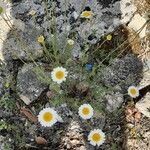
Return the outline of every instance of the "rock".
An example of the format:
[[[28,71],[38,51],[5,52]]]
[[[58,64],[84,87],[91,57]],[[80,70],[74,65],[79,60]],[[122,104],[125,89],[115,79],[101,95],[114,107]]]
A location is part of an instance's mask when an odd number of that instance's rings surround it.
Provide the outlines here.
[[[136,103],[136,107],[141,113],[145,115],[145,116],[150,118],[150,92],[148,92],[140,101]]]
[[[76,35],[76,39],[79,44],[77,47],[75,46],[73,50],[75,54],[73,55],[76,56],[80,55],[79,51],[81,51],[83,44],[82,46],[83,41],[91,45],[96,43],[102,36],[113,31],[117,27],[122,24],[127,24],[125,23],[129,22],[133,15],[136,10],[136,8],[133,3],[132,0],[117,0],[113,1],[107,0],[109,1],[103,1],[97,0],[93,1],[89,0],[84,3],[82,0],[71,0],[66,3],[66,1],[62,0],[58,0],[58,7],[56,10],[57,15],[58,13],[57,19],[60,22],[57,22],[58,29],[60,36],[59,34],[58,40],[60,44],[59,46],[63,49],[64,45],[64,38],[62,38],[66,33],[65,28],[66,24],[64,24],[64,20],[65,10],[67,13],[66,15],[68,19],[67,26],[71,26],[70,32],[67,32],[67,34],[70,38],[74,34]],[[90,20],[86,19],[81,19],[80,16],[82,10],[88,9],[89,7],[94,14],[94,15]],[[80,6],[83,5],[83,9],[81,10],[79,6]],[[88,37],[93,37],[92,39]]]
[[[0,62],[3,61],[4,61],[3,50],[4,43],[7,38],[7,34],[9,33],[10,29],[2,17],[0,15],[0,26],[1,24],[0,29],[0,39],[1,37],[0,42]]]
[[[36,59],[42,56],[43,52],[43,50],[42,48],[37,41],[37,37],[41,34],[41,29],[40,31],[39,26],[37,26],[34,24],[30,24],[30,23],[20,19],[21,18],[27,18],[24,16],[26,12],[30,7],[27,2],[25,5],[22,3],[18,3],[21,5],[15,5],[9,4],[8,9],[7,7],[6,12],[8,17],[4,16],[5,20],[0,16],[0,22],[1,26],[0,27],[0,38],[1,36],[0,45],[0,60],[5,61],[5,60],[18,59],[29,60]],[[19,13],[15,15],[14,16],[14,11],[15,13],[20,12],[20,14]],[[18,15],[21,17],[20,18],[16,16]],[[23,16],[21,16],[22,13]],[[5,21],[6,19],[7,21],[7,22]]]
[[[44,13],[45,15],[44,8],[45,4],[44,3],[43,4],[41,0],[37,1],[31,0],[32,1],[28,0],[22,0],[21,2],[17,3],[14,5],[13,6],[11,11],[12,15],[12,17],[19,19],[26,23],[29,23],[33,25],[35,24],[35,21],[39,23],[38,24],[42,21],[44,21],[43,18]],[[35,16],[35,19],[32,18],[32,16]],[[30,13],[34,11],[36,13]]]
[[[74,146],[78,146],[76,145],[80,144],[80,141],[75,139],[71,141],[71,145]]]
[[[112,92],[111,94],[107,94],[105,97],[107,105],[106,103],[106,109],[110,112],[112,112],[116,110],[121,107],[121,106],[124,101],[123,94],[122,94],[119,92],[114,93]]]
[[[70,121],[69,120],[68,117],[72,117],[73,113],[72,112],[68,107],[66,104],[62,104],[62,105],[56,108],[56,110],[60,116],[61,116],[63,121],[66,122]]]
[[[62,149],[62,150],[66,148],[64,147],[68,147],[69,149],[80,150],[80,148],[81,146],[83,150],[85,148],[86,150],[85,143],[85,142],[83,138],[83,134],[81,132],[82,130],[78,122],[79,121],[72,120],[67,129],[65,136],[62,137],[61,142],[60,149]]]
[[[150,70],[150,58],[149,58],[146,63],[148,69]]]
[[[41,45],[38,43],[37,39],[41,32],[39,29],[29,25],[26,25],[24,31],[22,31],[18,29],[14,31],[9,32],[7,39],[5,41],[5,45],[3,47],[3,53],[4,59],[8,61],[9,60],[13,59],[28,60],[32,60],[32,61],[38,58],[42,57],[43,53],[43,49]]]
[[[26,64],[21,68],[23,69],[19,70],[17,78],[17,92],[20,98],[28,105],[40,96],[43,91],[47,88],[48,84],[49,83],[45,84],[47,83],[41,83],[41,81],[39,79],[37,73],[36,75],[33,69],[36,68],[34,67],[36,66],[32,63],[28,64]],[[46,76],[46,71],[45,74]]]
[[[70,149],[72,147],[70,146],[72,145],[68,144],[66,145],[67,149]]]
[[[129,21],[133,14],[136,10],[136,8],[132,2],[131,0],[127,0],[123,1],[124,0],[106,1],[98,1],[100,0],[92,1],[86,1],[84,5],[82,1],[83,0],[76,1],[78,0],[71,0],[67,3],[67,7],[64,0],[58,0],[59,4],[59,8],[57,10],[58,14],[58,20],[61,20],[58,24],[60,31],[64,32],[62,29],[64,28],[65,24],[62,24],[63,20],[63,16],[61,12],[65,12],[65,5],[68,11],[69,10],[71,11],[67,12],[67,16],[69,21],[68,25],[74,26],[74,27],[78,26],[77,28],[80,38],[85,39],[89,42],[93,42],[90,40],[88,40],[88,37],[93,34],[93,31],[97,31],[95,33],[95,42],[103,35],[112,31],[118,26],[122,23],[120,22],[126,23]],[[90,20],[95,22],[91,25],[91,23],[86,20],[82,19],[78,19],[78,17],[74,17],[74,14],[80,18],[80,13],[81,11],[79,6],[80,6],[83,5],[85,6],[83,8],[83,10],[88,8],[89,7],[94,14],[94,17],[90,19]],[[77,30],[74,28],[73,28],[73,29]],[[128,2],[128,6],[127,4]]]
[[[81,127],[84,132],[90,132],[91,128],[96,128],[94,127],[102,129],[102,131],[106,124],[106,115],[95,111],[93,118],[86,122],[85,120],[80,119],[79,122]]]
[[[123,58],[120,59],[116,59],[113,61],[111,66],[104,69],[102,73],[102,75],[100,75],[100,82],[106,86],[108,87],[112,86],[116,86],[119,85],[123,89],[125,93],[127,93],[126,90],[127,90],[129,86],[133,85],[137,85],[140,81],[142,76],[142,71],[143,65],[142,63],[136,56],[132,55],[128,55]]]
[[[39,137],[35,137],[35,140],[37,144],[42,145],[46,145],[47,144],[47,140],[45,138],[38,136]]]
[[[134,16],[128,25],[128,27],[132,29],[136,32],[140,32],[139,31],[143,26],[146,22],[147,20],[139,14],[138,13],[134,15]],[[145,26],[142,30],[139,35],[141,39],[146,36],[146,27],[148,26]],[[137,23],[138,21],[138,25]]]
[[[83,145],[82,147],[81,145],[80,150],[86,150],[86,149]]]
[[[66,2],[65,0],[56,0],[52,6],[50,2],[46,4],[41,0],[37,1],[29,0],[23,0],[14,4],[11,10],[11,17],[23,21],[27,25],[39,27],[44,31],[44,35],[48,41],[51,41],[51,34],[49,33],[50,29],[49,22],[54,22],[54,17],[49,17],[44,9],[48,9],[48,11],[53,11],[54,4],[56,7],[56,20],[58,36],[58,41],[57,45],[59,49],[64,49],[66,45],[63,43],[67,40],[63,37],[67,37],[71,38],[75,36],[77,42],[73,50],[73,55],[78,57],[79,52],[82,48],[83,44],[83,39],[85,43],[91,44],[95,44],[103,35],[114,31],[114,29],[122,24],[125,24],[129,22],[133,15],[136,10],[136,8],[132,0],[116,0],[112,1],[108,0],[107,1],[101,0],[103,1],[97,0],[93,1],[89,0],[85,2],[81,0],[70,0]],[[90,20],[81,18],[80,16],[82,11],[87,10],[85,9],[90,9],[94,15]],[[37,48],[31,47],[33,51]],[[83,10],[78,6],[83,6]],[[33,42],[31,45],[37,46]],[[34,14],[30,13],[34,11]],[[88,37],[93,37],[92,39]],[[15,26],[15,21],[14,24]]]
[[[150,98],[149,100],[150,96],[150,92],[147,92],[146,95],[143,95],[145,96],[141,98],[140,101],[139,100],[136,104],[136,107],[141,113],[145,115],[145,116],[150,118],[150,110],[149,112],[150,104]],[[146,64],[143,69],[143,77],[139,84],[139,88],[142,90],[144,88],[149,86],[150,82],[150,72],[149,68],[147,68]]]
[[[141,89],[149,85],[150,83],[150,68],[149,68],[146,66],[144,66],[143,71],[143,77],[139,84],[140,89]]]

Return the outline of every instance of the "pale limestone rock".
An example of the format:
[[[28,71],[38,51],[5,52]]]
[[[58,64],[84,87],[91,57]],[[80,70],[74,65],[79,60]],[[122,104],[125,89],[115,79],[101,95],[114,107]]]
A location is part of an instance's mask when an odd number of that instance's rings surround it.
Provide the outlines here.
[[[150,118],[150,92],[148,92],[144,97],[144,98],[140,100],[140,101],[136,103],[136,108],[143,114],[145,114],[143,115],[149,118]]]
[[[147,20],[139,14],[135,14],[134,16],[128,25],[128,27],[134,30],[135,32],[139,32],[139,31],[143,26],[146,22]],[[148,26],[145,26],[142,30],[139,35],[141,39],[142,38],[146,36],[146,27]]]
[[[124,24],[130,21],[130,20],[133,16],[133,15],[136,11],[137,9],[135,5],[134,4],[134,0],[121,0],[120,3],[120,9],[122,14],[121,17],[121,21],[120,19],[121,23],[123,23]]]

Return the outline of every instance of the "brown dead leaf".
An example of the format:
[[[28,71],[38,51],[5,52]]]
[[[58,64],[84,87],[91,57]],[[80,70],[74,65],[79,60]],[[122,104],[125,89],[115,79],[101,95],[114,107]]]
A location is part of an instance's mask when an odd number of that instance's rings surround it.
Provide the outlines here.
[[[29,109],[25,108],[21,108],[20,112],[26,116],[31,122],[36,123],[37,123],[37,118]]]
[[[46,145],[47,144],[47,140],[45,138],[38,136],[39,137],[35,137],[35,139],[36,143],[42,145]]]

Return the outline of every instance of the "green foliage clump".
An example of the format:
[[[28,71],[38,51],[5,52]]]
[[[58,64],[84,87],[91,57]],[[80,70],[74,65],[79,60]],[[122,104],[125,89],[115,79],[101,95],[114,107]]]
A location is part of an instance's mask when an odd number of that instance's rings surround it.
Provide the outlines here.
[[[7,93],[5,93],[0,99],[0,108],[3,108],[7,110],[14,110],[15,106],[15,102],[14,98],[13,98]]]

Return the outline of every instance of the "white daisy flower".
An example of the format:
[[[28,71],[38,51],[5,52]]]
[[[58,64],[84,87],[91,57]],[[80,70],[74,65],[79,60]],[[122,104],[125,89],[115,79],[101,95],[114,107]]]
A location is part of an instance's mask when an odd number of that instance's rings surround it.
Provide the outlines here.
[[[50,108],[46,108],[42,110],[41,110],[38,116],[38,120],[42,126],[46,127],[50,127],[54,125],[58,120],[58,115],[56,111],[54,109]]]
[[[69,39],[68,39],[67,43],[71,46],[73,46],[75,42],[73,41],[75,40]]]
[[[130,86],[128,89],[128,95],[132,97],[133,98],[135,98],[139,96],[139,89],[138,88],[134,86]]]
[[[88,136],[88,140],[89,140],[91,145],[96,146],[96,145],[99,146],[103,144],[105,140],[105,133],[100,129],[95,129],[91,131]]]
[[[87,104],[84,104],[80,106],[78,112],[79,116],[82,118],[86,120],[87,119],[88,119],[92,118],[93,114],[93,107],[92,109],[91,105]]]
[[[51,77],[53,81],[58,83],[59,84],[66,80],[67,75],[68,73],[65,68],[61,67],[57,67],[56,69],[55,67],[51,73]]]

